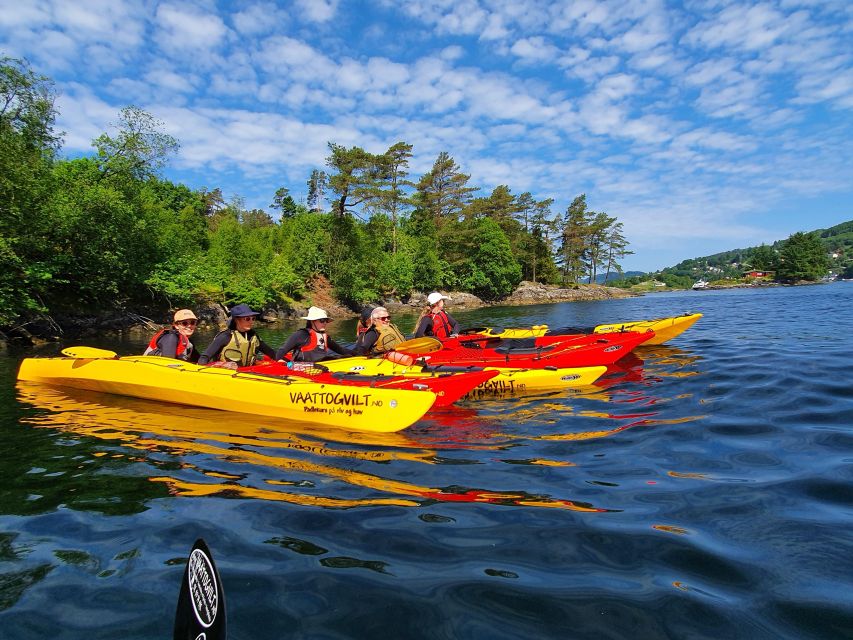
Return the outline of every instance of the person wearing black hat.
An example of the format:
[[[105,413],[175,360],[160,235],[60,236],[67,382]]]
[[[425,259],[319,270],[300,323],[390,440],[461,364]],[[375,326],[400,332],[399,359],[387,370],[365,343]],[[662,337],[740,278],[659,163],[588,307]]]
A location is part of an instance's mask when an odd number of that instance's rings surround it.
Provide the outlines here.
[[[361,353],[363,348],[364,337],[367,331],[371,328],[373,323],[372,316],[373,311],[376,307],[373,305],[367,305],[362,308],[359,320],[356,327],[356,334],[355,351]]]
[[[259,312],[253,311],[247,304],[239,304],[232,308],[230,313],[231,317],[227,329],[219,333],[199,358],[199,364],[232,368],[240,366],[251,366],[255,364],[257,351],[275,359],[275,351],[257,336],[253,328],[254,321]]]

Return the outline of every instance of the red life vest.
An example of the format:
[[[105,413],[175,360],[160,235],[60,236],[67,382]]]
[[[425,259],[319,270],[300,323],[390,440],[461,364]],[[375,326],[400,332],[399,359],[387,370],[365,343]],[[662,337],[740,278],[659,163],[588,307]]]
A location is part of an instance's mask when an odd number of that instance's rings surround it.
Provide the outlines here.
[[[301,330],[308,332],[309,337],[308,341],[299,348],[299,358],[293,358],[297,360],[312,362],[316,362],[325,357],[328,352],[328,342],[329,338],[326,333],[321,347],[318,334],[314,329],[305,328]]]
[[[436,313],[430,314],[433,321],[433,325],[432,330],[433,336],[439,339],[446,339],[453,333],[450,321],[446,314],[443,310]]]
[[[188,360],[192,353],[192,346],[189,338],[177,331],[171,328],[166,328],[159,331],[155,334],[149,343],[143,355],[161,355],[160,347],[158,343],[160,339],[165,333],[170,332],[175,333],[179,338],[175,356],[176,358],[184,361]]]

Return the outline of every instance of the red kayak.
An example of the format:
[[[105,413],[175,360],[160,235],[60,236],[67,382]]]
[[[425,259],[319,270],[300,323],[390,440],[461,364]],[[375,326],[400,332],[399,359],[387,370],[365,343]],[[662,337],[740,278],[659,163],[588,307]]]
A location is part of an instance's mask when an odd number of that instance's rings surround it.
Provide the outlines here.
[[[430,364],[460,364],[493,367],[506,367],[538,369],[548,367],[563,368],[567,367],[606,366],[612,364],[629,353],[636,347],[654,336],[653,331],[643,333],[635,332],[565,336],[563,340],[552,344],[542,345],[516,344],[494,343],[492,337],[481,340],[465,336],[444,341],[440,350],[424,355],[413,353],[411,355]]]
[[[499,374],[498,370],[474,370],[461,373],[429,372],[406,375],[363,375],[359,373],[341,372],[331,372],[323,368],[322,363],[316,363],[304,369],[297,368],[303,363],[296,363],[298,367],[293,369],[282,363],[267,361],[252,367],[242,367],[239,371],[279,377],[284,376],[293,376],[307,378],[320,383],[340,384],[381,388],[391,388],[409,390],[429,390],[436,394],[437,398],[433,407],[447,406],[455,402],[478,386]]]

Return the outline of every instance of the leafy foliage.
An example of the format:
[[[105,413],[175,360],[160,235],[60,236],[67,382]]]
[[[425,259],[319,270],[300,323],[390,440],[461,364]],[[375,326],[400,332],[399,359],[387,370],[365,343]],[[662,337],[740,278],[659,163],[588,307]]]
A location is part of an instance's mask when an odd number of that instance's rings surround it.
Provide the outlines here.
[[[380,154],[329,142],[328,173],[314,168],[308,180],[307,207],[294,201],[287,186],[280,186],[270,198],[275,217],[263,209],[248,209],[239,197],[227,203],[219,188],[193,190],[162,178],[159,173],[179,145],[154,116],[133,105],[120,110],[115,128],[95,138],[91,156],[67,160],[57,158],[60,136],[54,132],[54,92],[49,80],[34,73],[24,61],[0,59],[0,326],[8,327],[42,314],[78,310],[82,307],[112,308],[143,303],[174,307],[216,302],[226,305],[243,302],[259,308],[288,304],[304,296],[309,283],[320,275],[332,282],[340,299],[354,306],[389,297],[406,298],[413,290],[460,289],[494,301],[510,294],[523,277],[548,283],[564,278],[595,271],[601,265],[618,268],[616,261],[629,252],[614,217],[587,211],[585,196],[578,196],[564,219],[551,213],[552,199],[537,201],[530,193],[514,194],[508,185],[498,185],[487,195],[474,197],[479,190],[446,151],[440,152],[430,170],[415,181],[408,176],[412,145],[400,140]]]

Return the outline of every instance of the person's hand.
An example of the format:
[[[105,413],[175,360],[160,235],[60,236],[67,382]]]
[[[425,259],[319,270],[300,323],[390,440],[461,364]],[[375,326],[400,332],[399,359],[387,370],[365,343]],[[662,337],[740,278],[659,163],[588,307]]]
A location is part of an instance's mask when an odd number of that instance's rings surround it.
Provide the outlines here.
[[[452,333],[447,337],[452,338],[456,338],[460,335],[457,333]]]
[[[235,362],[228,361],[223,364],[223,368],[236,371],[238,368],[238,364]]]

